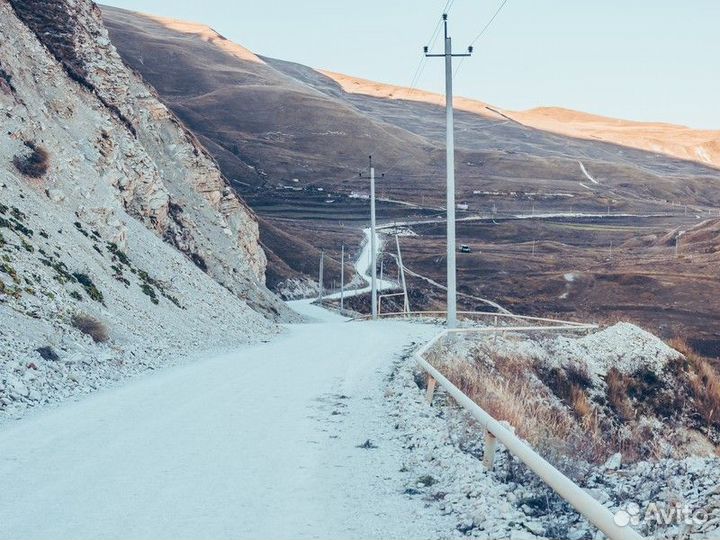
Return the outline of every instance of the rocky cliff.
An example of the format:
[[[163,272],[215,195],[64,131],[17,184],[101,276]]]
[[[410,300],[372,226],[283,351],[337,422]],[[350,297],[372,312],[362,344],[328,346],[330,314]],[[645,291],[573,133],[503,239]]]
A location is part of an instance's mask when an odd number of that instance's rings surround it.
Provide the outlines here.
[[[96,6],[88,0],[0,0],[0,309],[0,411],[17,411],[28,405],[86,391],[111,380],[188,355],[191,351],[222,348],[262,338],[275,332],[273,320],[289,317],[287,308],[264,287],[265,256],[259,245],[256,217],[233,192],[211,158],[133,71],[127,69],[110,43]]]

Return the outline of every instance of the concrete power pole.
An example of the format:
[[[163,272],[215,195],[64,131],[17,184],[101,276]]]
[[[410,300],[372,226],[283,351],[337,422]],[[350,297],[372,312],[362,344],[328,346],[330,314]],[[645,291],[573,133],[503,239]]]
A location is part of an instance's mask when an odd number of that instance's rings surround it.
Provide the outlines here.
[[[446,110],[446,166],[447,188],[447,318],[447,328],[455,328],[457,324],[456,275],[456,242],[455,205],[455,176],[454,153],[454,122],[453,118],[452,57],[464,57],[472,55],[472,46],[468,48],[468,52],[461,54],[453,54],[451,39],[448,32],[447,14],[443,14],[444,34],[444,54],[430,54],[426,45],[424,49],[425,57],[443,57],[445,62]]]
[[[321,251],[321,255],[319,267],[319,296],[318,298],[319,302],[322,302],[323,294],[323,275],[324,267],[323,269],[324,263],[324,251]]]
[[[377,320],[378,313],[377,298],[377,255],[376,220],[375,197],[375,174],[371,156],[369,157],[370,168],[370,184],[371,206],[371,294],[371,305],[372,319]]]
[[[371,217],[370,238],[371,260],[371,311],[373,320],[377,319],[378,312],[377,297],[377,243],[376,220],[375,181],[375,170],[372,164],[372,156],[369,156],[370,188],[370,211]],[[384,177],[383,173],[380,178]],[[362,178],[362,171],[360,175]]]
[[[397,259],[399,270],[401,282],[403,288],[403,292],[404,300],[403,310],[406,315],[410,312],[409,304],[409,300],[408,296],[406,283],[404,269],[398,235],[396,234],[395,236],[397,252],[398,259]]]
[[[344,243],[341,247],[341,262],[340,279],[341,283],[340,288],[341,286],[340,295],[340,312],[342,313],[344,309]]]

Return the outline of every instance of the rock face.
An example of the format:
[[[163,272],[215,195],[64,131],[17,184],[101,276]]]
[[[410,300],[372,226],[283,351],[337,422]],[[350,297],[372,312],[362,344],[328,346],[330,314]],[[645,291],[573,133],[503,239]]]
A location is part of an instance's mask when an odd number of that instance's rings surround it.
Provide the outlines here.
[[[0,244],[0,414],[91,390],[116,379],[186,357],[194,351],[223,348],[263,338],[277,331],[273,319],[290,318],[289,309],[264,287],[265,256],[259,244],[256,217],[231,190],[211,158],[135,73],[125,67],[109,40],[95,4],[85,0],[0,0]]]
[[[96,4],[87,1],[53,0],[12,0],[10,4],[17,15],[45,46],[79,87],[91,93],[130,142],[124,145],[104,129],[97,130],[94,141],[96,165],[109,183],[116,187],[126,210],[156,231],[221,284],[262,311],[276,316],[285,310],[264,288],[265,255],[258,243],[258,226],[253,214],[232,191],[211,157],[135,73],[127,68],[111,44]]]

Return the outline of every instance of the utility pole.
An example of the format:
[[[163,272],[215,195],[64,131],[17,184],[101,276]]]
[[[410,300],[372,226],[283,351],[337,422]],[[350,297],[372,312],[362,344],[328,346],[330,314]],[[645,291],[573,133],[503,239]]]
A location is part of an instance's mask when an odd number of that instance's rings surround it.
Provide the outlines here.
[[[372,156],[369,156],[370,188],[370,211],[371,217],[370,238],[371,260],[371,312],[373,320],[377,320],[377,248],[376,221],[375,198],[375,170],[372,164]],[[362,171],[360,174],[362,178]],[[380,176],[385,177],[384,174]]]
[[[675,256],[677,259],[679,252],[679,242],[680,238],[684,233],[686,231],[678,231],[675,238]]]
[[[344,309],[344,243],[341,247],[341,261],[340,278],[341,282],[340,299],[340,312],[342,313]]]
[[[403,307],[403,311],[408,315],[410,311],[409,304],[409,299],[408,297],[404,269],[399,241],[399,237],[396,233],[395,237],[397,250],[398,259],[397,259],[399,270],[401,282],[403,289],[404,303]]]
[[[322,303],[323,293],[323,277],[324,255],[324,251],[321,251],[321,255],[319,267],[319,294],[318,301]]]
[[[376,241],[376,219],[375,196],[375,185],[374,168],[372,165],[372,157],[369,156],[370,177],[371,187],[371,264],[372,268],[371,275],[371,305],[372,319],[376,320],[378,315],[377,310],[377,280]]]
[[[461,54],[453,54],[451,38],[448,34],[448,27],[447,14],[443,14],[444,34],[444,54],[432,54],[428,52],[429,46],[424,46],[425,57],[445,57],[446,115],[446,165],[447,187],[447,317],[447,328],[453,328],[457,327],[456,272],[456,266],[455,257],[456,253],[455,198],[454,134],[452,78],[453,80],[452,63],[452,58],[470,56],[473,50],[472,46],[468,47],[468,52]]]

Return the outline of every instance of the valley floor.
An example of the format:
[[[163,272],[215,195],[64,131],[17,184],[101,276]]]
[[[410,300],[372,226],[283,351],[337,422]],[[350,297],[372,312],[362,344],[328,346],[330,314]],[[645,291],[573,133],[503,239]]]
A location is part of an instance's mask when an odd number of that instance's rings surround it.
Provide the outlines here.
[[[270,342],[246,347],[234,353],[168,369],[25,418],[0,429],[0,538],[18,538],[337,537],[432,537],[452,534],[456,521],[427,509],[425,501],[405,495],[399,477],[405,452],[387,417],[384,393],[394,358],[412,342],[427,340],[436,329],[430,326],[396,322],[350,324],[303,301],[294,307],[315,319],[313,323],[292,325]],[[382,333],[374,325],[383,324]]]

